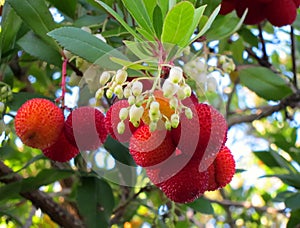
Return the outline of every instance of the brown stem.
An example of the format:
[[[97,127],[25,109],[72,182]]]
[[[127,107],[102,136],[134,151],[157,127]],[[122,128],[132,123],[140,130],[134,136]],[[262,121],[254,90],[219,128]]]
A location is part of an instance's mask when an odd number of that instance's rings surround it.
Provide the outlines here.
[[[41,209],[44,213],[48,214],[53,221],[60,225],[64,227],[74,227],[83,228],[85,227],[81,220],[78,219],[72,215],[66,210],[54,201],[50,196],[43,192],[38,190],[34,190],[29,192],[21,192],[20,195],[25,198],[31,201],[34,206]],[[0,160],[0,181],[6,184],[13,183],[13,182],[22,181],[23,177],[15,173]]]
[[[291,48],[292,64],[293,80],[293,84],[296,90],[298,88],[297,75],[296,57],[296,44],[295,42],[294,29],[292,25],[291,27],[290,37],[291,41]]]
[[[263,36],[263,32],[262,25],[260,24],[258,24],[259,34],[259,36],[258,34],[262,47],[261,46],[263,54],[262,59],[267,62],[268,62],[268,55],[267,55],[265,42]]]

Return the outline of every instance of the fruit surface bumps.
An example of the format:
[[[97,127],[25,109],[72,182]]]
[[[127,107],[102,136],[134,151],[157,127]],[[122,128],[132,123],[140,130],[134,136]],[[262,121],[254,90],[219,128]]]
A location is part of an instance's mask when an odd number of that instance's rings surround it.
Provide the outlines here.
[[[58,139],[54,144],[47,148],[42,150],[43,154],[50,159],[54,161],[61,162],[66,162],[75,157],[79,152],[78,148],[69,142],[70,141],[66,138],[65,131],[64,132],[63,130]]]
[[[49,100],[41,98],[36,98],[29,100],[22,105],[17,112],[15,119],[15,129],[17,135],[25,145],[35,148],[44,149],[50,146],[56,142],[59,137],[64,125],[64,116],[62,110]]]
[[[119,113],[122,108],[126,108],[130,107],[127,100],[120,100],[113,104],[108,110],[106,114],[105,121],[105,126],[107,131],[111,136],[113,138],[119,141],[120,142],[128,142],[133,133],[135,132],[137,128],[133,126],[131,122],[129,122],[129,119],[124,120],[125,128],[125,130],[123,134],[119,134],[117,130],[117,126],[120,121],[119,114]]]
[[[78,147],[80,151],[90,150],[94,150],[100,147],[105,141],[107,136],[107,132],[106,130],[104,121],[105,117],[101,111],[95,108],[87,106],[83,106],[78,108],[71,112],[66,121],[65,124],[66,137],[72,144]]]
[[[130,140],[129,147],[130,154],[131,154],[137,165],[144,167],[152,166],[160,163],[166,159],[174,152],[176,148],[173,144],[171,136],[169,131],[163,130],[158,130],[151,132],[148,125],[143,125],[137,129],[133,135]]]
[[[213,191],[226,186],[229,182],[230,183],[235,173],[235,162],[230,150],[225,146],[220,150],[220,151],[217,156],[213,163],[212,163],[208,169],[209,174],[209,178],[208,191]]]

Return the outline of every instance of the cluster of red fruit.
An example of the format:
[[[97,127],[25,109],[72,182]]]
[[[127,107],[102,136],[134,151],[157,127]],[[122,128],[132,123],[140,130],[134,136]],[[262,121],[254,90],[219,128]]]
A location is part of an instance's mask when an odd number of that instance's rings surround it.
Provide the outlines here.
[[[119,113],[121,109],[129,107],[127,100],[121,100],[112,105],[108,111],[105,119],[108,132],[114,138],[122,142],[129,142],[129,150],[136,164],[144,168],[150,180],[164,192],[167,197],[176,202],[183,203],[191,202],[200,196],[206,191],[212,191],[225,186],[230,182],[235,172],[235,161],[229,149],[225,146],[227,131],[227,125],[223,116],[215,109],[207,104],[199,103],[197,99],[192,98],[188,100],[183,101],[184,105],[190,107],[193,113],[193,119],[188,119],[184,113],[180,116],[180,123],[178,127],[174,128],[170,131],[162,128],[152,132],[147,124],[147,116],[143,116],[141,125],[136,128],[126,119],[126,130],[123,134],[119,134],[117,130],[117,125],[120,120]],[[156,95],[156,99],[160,104],[162,114],[170,115],[172,112],[166,100]]]
[[[65,120],[62,110],[49,100],[38,98],[32,99],[24,103],[18,111],[15,120],[16,133],[25,145],[35,148],[41,149],[45,156],[55,161],[66,162],[77,155],[81,151],[97,149],[104,143],[108,134],[120,142],[129,142],[129,151],[138,166],[144,167],[150,180],[162,190],[171,200],[181,203],[191,202],[200,196],[206,191],[211,191],[223,187],[230,182],[235,172],[235,162],[229,149],[224,145],[226,140],[227,128],[226,122],[222,115],[214,108],[206,104],[198,103],[197,98],[193,98],[182,102],[193,111],[193,118],[187,118],[184,113],[180,117],[179,127],[168,130],[161,128],[151,132],[147,122],[149,117],[143,114],[142,123],[135,128],[127,118],[124,122],[126,131],[122,134],[118,133],[117,127],[120,120],[119,113],[122,108],[129,108],[128,100],[120,100],[110,107],[105,116],[101,111],[92,107],[81,107],[73,110]],[[156,100],[160,103],[162,114],[170,116],[174,111],[169,106],[168,99],[156,95]]]
[[[236,10],[238,16],[241,17],[247,8],[248,12],[244,22],[245,24],[249,24],[251,25],[260,23],[264,20],[268,20],[272,25],[280,27],[286,25],[292,24],[295,20],[297,16],[297,9],[300,4],[300,0],[242,0],[244,1],[238,0],[222,0],[220,14],[224,15],[229,13],[234,10]]]
[[[49,100],[40,98],[34,98],[24,103],[17,112],[15,119],[15,129],[18,136],[25,145],[35,148],[41,149],[45,156],[55,161],[62,162],[68,161],[77,155],[82,150],[95,150],[103,144],[107,136],[107,132],[104,126],[104,119],[105,117],[102,112],[92,107],[81,107],[76,109],[70,113],[66,120],[64,119],[64,115],[62,110]]]

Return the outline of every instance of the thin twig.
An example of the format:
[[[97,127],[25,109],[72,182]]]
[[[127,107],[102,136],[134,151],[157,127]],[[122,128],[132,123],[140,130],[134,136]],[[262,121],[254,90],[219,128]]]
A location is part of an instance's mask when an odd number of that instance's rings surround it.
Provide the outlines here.
[[[293,84],[296,90],[297,89],[298,89],[297,77],[297,73],[296,58],[296,46],[295,42],[294,29],[292,25],[291,28],[290,34],[291,44],[291,50],[292,64],[293,80]]]
[[[265,42],[263,36],[263,31],[262,26],[259,22],[258,26],[259,32],[259,36],[258,34],[261,44],[262,52],[263,54],[262,59],[267,62],[268,62],[268,55],[267,55]]]

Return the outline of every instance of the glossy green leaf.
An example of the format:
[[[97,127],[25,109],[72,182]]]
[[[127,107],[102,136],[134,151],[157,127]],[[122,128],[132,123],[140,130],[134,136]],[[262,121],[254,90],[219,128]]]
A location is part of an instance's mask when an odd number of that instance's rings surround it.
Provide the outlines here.
[[[162,31],[163,21],[163,17],[161,9],[159,6],[156,6],[153,12],[153,24],[156,35],[159,39],[160,39]]]
[[[136,28],[139,33],[145,38],[144,40],[154,41],[154,36],[153,35],[149,33],[145,30],[141,28]]]
[[[153,21],[153,12],[155,8],[157,5],[157,0],[142,0],[145,7],[147,11],[147,13],[149,16],[151,21]]]
[[[26,102],[28,100],[34,98],[41,98],[50,99],[50,98],[45,96],[41,94],[36,93],[24,92],[19,92],[17,93],[13,93],[13,100],[8,103],[9,106],[11,110],[16,111],[20,108],[22,104]]]
[[[285,203],[286,207],[287,207],[293,210],[296,209],[300,209],[300,193],[296,193],[292,195],[287,198],[286,197]]]
[[[152,26],[152,22],[145,6],[143,1],[129,0],[122,0],[122,1],[126,8],[137,23],[140,27],[149,33],[149,34],[154,35],[154,30]]]
[[[62,0],[64,1],[58,0],[46,0],[49,2],[56,8],[61,12],[71,18],[74,18],[76,14],[75,14],[76,12],[77,0]]]
[[[150,50],[151,47],[149,46],[147,42],[142,42],[126,41],[127,40],[123,41],[127,48],[134,54],[141,59],[147,59],[154,56]]]
[[[210,28],[215,19],[219,13],[221,6],[219,5],[213,12],[209,17],[207,21],[200,31],[199,32],[192,40],[190,43],[192,43],[206,33]]]
[[[209,200],[208,200],[203,197],[200,198],[191,203],[188,203],[187,206],[188,206],[196,211],[197,211],[204,214],[213,214],[214,212],[214,210]]]
[[[111,187],[105,181],[93,176],[89,176],[85,177],[81,177],[81,184],[77,188],[77,201],[80,214],[84,217],[84,221],[87,227],[92,228],[104,227],[108,227],[109,221],[114,205],[114,199]]]
[[[5,4],[2,14],[2,19],[0,37],[0,61],[2,58],[2,54],[9,51],[14,48],[17,34],[20,28],[22,22],[21,19],[10,6],[11,5]]]
[[[131,155],[130,155],[128,147],[127,147],[123,144],[113,139],[112,137],[108,136],[108,137],[104,145],[105,149],[110,152],[111,155],[118,161],[129,166],[136,166],[136,165]]]
[[[36,57],[41,60],[45,61],[50,64],[53,64],[57,66],[60,66],[62,62],[61,59],[62,58],[59,52],[55,49],[54,49],[46,43],[39,37],[32,32],[30,31],[24,36],[20,39],[19,39],[17,43],[24,51],[33,56]]]
[[[97,60],[105,55],[116,56],[123,56],[121,53],[101,40],[97,38],[91,34],[78,28],[72,27],[61,27],[63,28],[56,29],[50,32],[49,36],[53,37],[58,43],[66,49],[92,63],[96,62]]]
[[[157,0],[157,5],[161,8],[163,17],[165,17],[169,10],[171,10],[172,7],[170,7],[170,3],[171,4],[174,2],[171,0],[172,1],[168,0]],[[176,2],[175,3],[176,5]]]
[[[21,0],[23,1],[15,0],[8,0],[5,2],[8,2],[16,12],[29,27],[38,35],[45,41],[52,46],[56,48],[58,48],[56,44],[51,38],[47,36],[47,33],[57,27],[57,25],[53,20],[52,16],[44,0]]]
[[[279,100],[291,94],[292,90],[288,86],[286,82],[278,75],[271,71],[270,69],[262,67],[248,67],[250,68],[243,69],[239,71],[239,74],[242,85],[243,84],[253,91],[259,96],[267,100],[275,100],[273,101]]]
[[[191,26],[192,26],[194,15],[194,6],[189,2],[184,1],[186,2],[181,2],[176,5],[167,13],[163,26],[162,34],[161,39],[163,43],[168,43],[172,44],[179,45],[185,42],[186,41],[185,34],[189,32]]]
[[[148,70],[152,69],[151,67],[144,65],[143,65],[129,61],[114,57],[109,58],[114,62],[131,69],[138,70]],[[155,69],[157,68],[152,68]]]
[[[99,4],[101,6],[117,20],[130,34],[134,36],[137,40],[142,41],[141,37],[123,20],[121,16],[110,7],[106,4],[103,2],[99,0],[95,0],[95,2]]]
[[[200,22],[201,19],[205,10],[206,6],[207,5],[205,5],[200,7],[196,9],[195,10],[192,25],[190,26],[189,30],[185,35],[185,39],[184,37],[183,41],[179,44],[184,47],[188,45],[192,36],[193,35],[195,30]]]
[[[255,156],[261,160],[264,164],[271,168],[274,167],[280,167],[280,166],[276,160],[269,151],[256,151],[254,152],[253,152]]]
[[[210,30],[207,32],[205,36],[206,36],[207,40],[220,40],[229,36],[238,30],[241,26],[247,14],[247,10],[246,10],[241,18],[242,19],[237,18],[235,14],[220,15],[216,18],[211,26]]]

